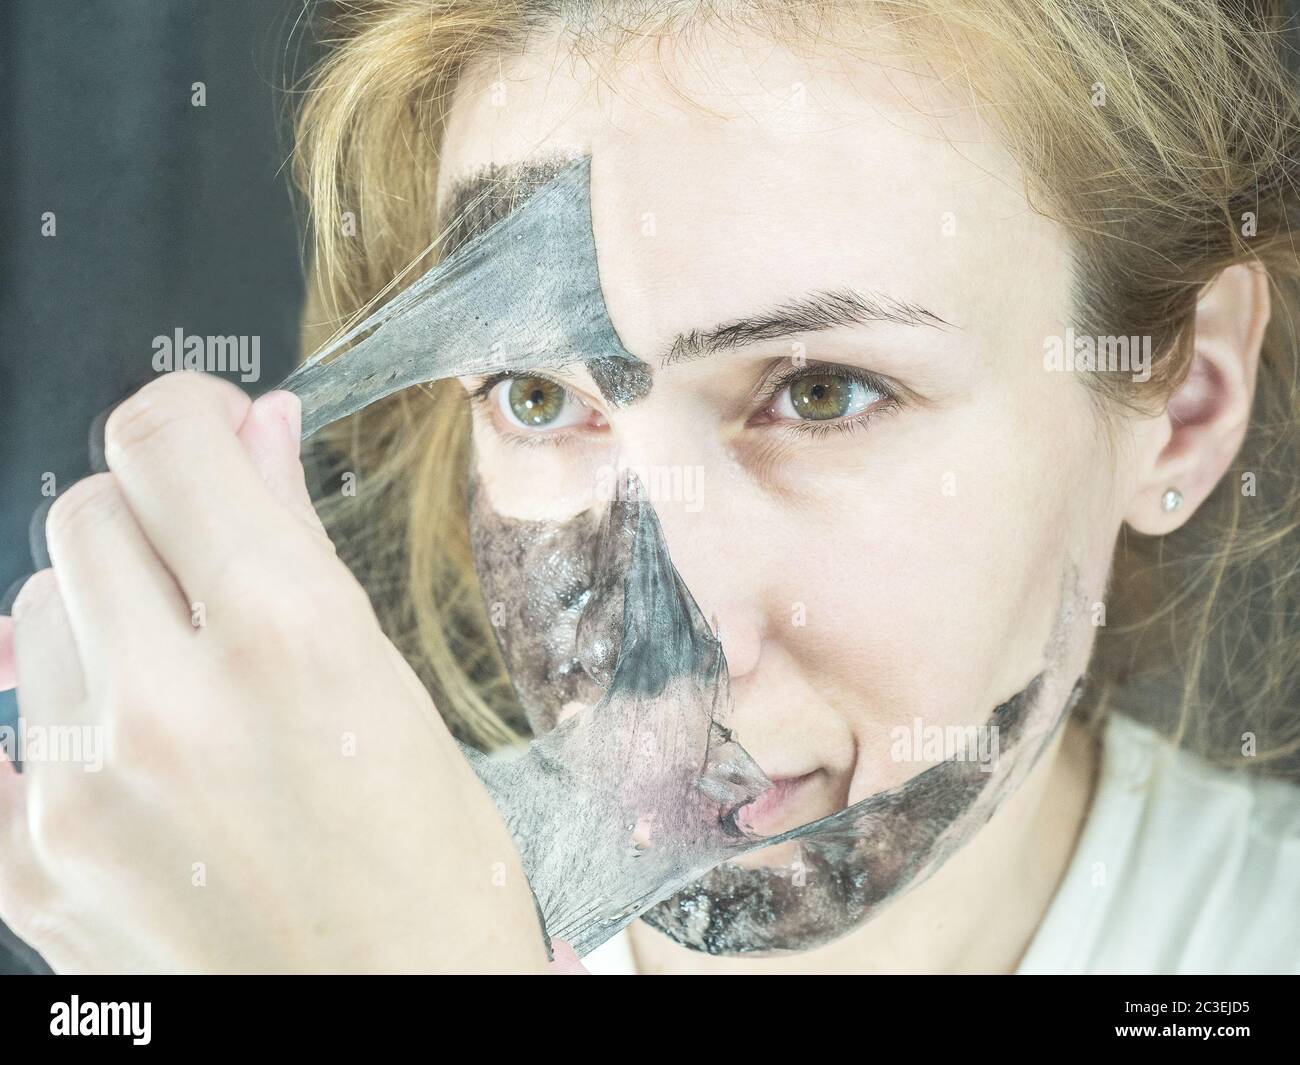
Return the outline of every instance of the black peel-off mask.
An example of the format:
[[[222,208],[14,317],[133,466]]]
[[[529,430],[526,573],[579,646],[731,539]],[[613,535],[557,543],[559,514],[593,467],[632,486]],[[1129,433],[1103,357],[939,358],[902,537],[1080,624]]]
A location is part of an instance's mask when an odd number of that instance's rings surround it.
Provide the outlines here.
[[[1035,764],[1083,690],[1068,670],[1082,598],[1073,566],[1067,567],[1056,623],[1043,651],[1043,668],[1023,689],[992,710],[983,726],[997,735],[998,757],[993,769],[975,760],[948,759],[828,817],[771,837],[756,835],[738,821],[739,810],[771,785],[725,724],[729,709],[726,658],[670,560],[649,501],[611,503],[602,523],[586,512],[568,521],[522,521],[494,513],[484,488],[472,474],[469,492],[471,538],[485,599],[497,616],[499,644],[537,737],[523,755],[508,761],[478,758],[475,766],[500,804],[517,839],[538,841],[533,856],[525,849],[525,864],[550,934],[566,939],[583,955],[637,915],[684,946],[716,954],[807,950],[847,934],[932,873],[979,830]],[[797,840],[797,862],[745,868],[723,861]],[[556,724],[567,704],[583,707]]]
[[[590,371],[610,403],[629,404],[649,390],[649,367],[624,349],[607,314],[599,283],[589,197],[590,159],[583,158],[562,168],[551,181],[528,197],[526,208],[503,217],[478,238],[462,244],[393,299],[302,364],[279,386],[298,395],[303,406],[303,437],[404,388],[452,377],[506,370],[556,368],[579,362]]]
[[[1073,568],[1063,577],[1061,610],[1038,676],[989,715],[987,726],[998,730],[1000,755],[992,773],[969,761],[945,761],[831,816],[774,837],[760,837],[738,823],[739,811],[771,785],[725,724],[730,705],[723,650],[673,566],[652,505],[646,500],[617,501],[564,522],[522,522],[496,513],[484,488],[471,478],[469,519],[476,566],[509,671],[537,735],[525,750],[490,757],[463,747],[512,830],[548,936],[563,938],[584,955],[640,915],[683,945],[715,953],[806,949],[847,933],[931,872],[978,830],[1044,751],[1080,691],[1068,667],[1079,594]],[[651,388],[650,368],[623,348],[607,313],[600,287],[590,209],[588,159],[557,167],[553,180],[508,204],[492,223],[364,322],[304,364],[282,385],[303,399],[303,437],[402,388],[455,376],[555,368],[581,362],[616,407],[634,402]],[[741,855],[798,840],[801,868],[743,868],[725,863]],[[584,707],[563,721],[559,715],[571,703]]]

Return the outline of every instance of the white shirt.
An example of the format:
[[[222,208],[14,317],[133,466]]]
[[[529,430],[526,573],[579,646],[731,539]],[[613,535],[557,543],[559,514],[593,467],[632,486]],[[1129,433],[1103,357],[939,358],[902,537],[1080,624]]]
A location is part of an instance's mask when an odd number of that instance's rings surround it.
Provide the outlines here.
[[[1095,795],[1067,870],[1016,972],[1020,974],[1300,973],[1300,786],[1238,770],[1221,769],[1171,745],[1154,730],[1115,713],[1106,723]],[[582,960],[590,972],[601,975],[633,974],[635,969],[625,930]]]

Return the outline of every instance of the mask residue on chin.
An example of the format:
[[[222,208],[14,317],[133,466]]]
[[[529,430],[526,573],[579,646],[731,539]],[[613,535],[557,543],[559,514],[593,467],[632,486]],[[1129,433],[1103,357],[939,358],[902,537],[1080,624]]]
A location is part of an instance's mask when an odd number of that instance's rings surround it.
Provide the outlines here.
[[[738,823],[739,808],[765,791],[767,779],[725,726],[729,703],[725,657],[672,564],[649,502],[613,503],[600,523],[588,512],[565,522],[523,522],[496,514],[476,479],[470,489],[471,536],[486,601],[504,614],[498,634],[503,656],[538,735],[525,755],[500,763],[486,758],[475,763],[516,833],[547,930],[585,953],[637,915],[684,946],[719,954],[804,950],[845,935],[932,872],[983,825],[1048,744],[1080,686],[1062,690],[1059,676],[1073,601],[1066,591],[1044,671],[990,714],[986,726],[996,728],[1002,754],[993,773],[974,761],[949,760],[818,821],[766,839]],[[792,841],[800,843],[799,867],[728,865],[729,859]],[[573,701],[587,708],[556,726],[561,708]]]

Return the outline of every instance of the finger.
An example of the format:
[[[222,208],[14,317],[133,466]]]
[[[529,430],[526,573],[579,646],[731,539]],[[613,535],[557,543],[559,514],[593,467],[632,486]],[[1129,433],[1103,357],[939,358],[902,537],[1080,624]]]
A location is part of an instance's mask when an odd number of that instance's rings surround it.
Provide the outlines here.
[[[56,499],[47,517],[46,538],[62,598],[86,674],[93,682],[109,670],[146,669],[180,639],[192,634],[190,605],[141,530],[114,474],[97,474],[79,481]]]
[[[164,375],[116,408],[106,426],[105,455],[145,536],[179,583],[188,602],[219,598],[218,582],[249,557],[262,557],[274,550],[281,559],[292,558],[302,527],[274,498],[236,434],[252,407],[249,399],[232,384],[200,373],[181,372]]]
[[[18,770],[20,755],[18,748],[18,732],[16,727],[7,723],[0,727],[0,847],[4,846],[14,818],[21,816],[25,819],[26,809],[26,792],[23,780]],[[6,851],[0,849],[0,863],[4,860]]]
[[[6,691],[12,689],[16,683],[16,677],[13,650],[13,625],[12,618],[5,616],[0,616],[0,691]]]
[[[0,763],[0,919],[11,928],[23,922],[25,913],[38,895],[32,889],[36,867],[31,850],[28,826],[27,783],[10,762],[6,752]]]
[[[297,396],[285,391],[273,391],[255,401],[238,433],[238,438],[247,450],[272,494],[314,532],[324,535],[324,530],[312,504],[300,458],[301,404]]]
[[[30,574],[13,581],[0,598],[0,691],[11,690],[16,684],[13,653],[13,625],[11,615],[13,602]],[[0,724],[4,724],[3,715],[0,715]]]
[[[33,575],[18,594],[13,607],[14,645],[19,716],[34,724],[72,724],[85,715],[85,687],[79,653],[67,616],[54,572],[48,568]]]
[[[0,757],[0,921],[10,930],[10,934],[24,940],[33,938],[28,930],[32,917],[52,896],[52,886],[38,859],[32,838],[29,808],[31,780],[16,772],[5,751],[7,757]]]

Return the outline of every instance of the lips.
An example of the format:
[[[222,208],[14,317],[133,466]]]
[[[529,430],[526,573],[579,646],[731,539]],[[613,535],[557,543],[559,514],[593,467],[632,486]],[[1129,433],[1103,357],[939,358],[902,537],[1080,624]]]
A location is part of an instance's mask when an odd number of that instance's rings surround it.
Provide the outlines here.
[[[817,773],[811,772],[800,776],[772,778],[772,787],[741,809],[738,819],[744,828],[760,835],[770,835],[792,826],[786,823],[798,797]]]

